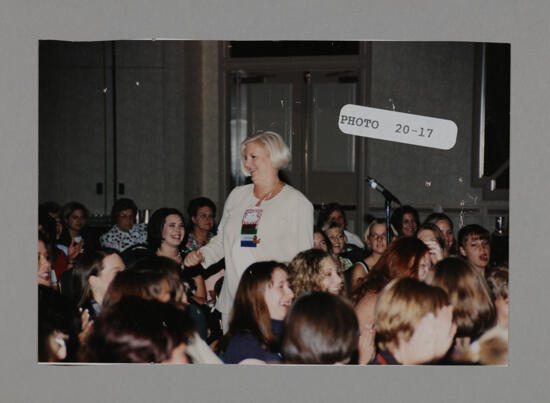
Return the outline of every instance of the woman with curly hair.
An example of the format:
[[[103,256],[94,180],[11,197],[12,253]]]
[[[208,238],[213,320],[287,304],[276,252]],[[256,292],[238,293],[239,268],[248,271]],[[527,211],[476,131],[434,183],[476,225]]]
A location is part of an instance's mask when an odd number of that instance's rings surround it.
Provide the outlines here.
[[[327,252],[314,248],[298,253],[289,264],[289,268],[292,288],[296,296],[298,297],[307,292],[316,291],[328,292],[334,294],[341,294],[343,291],[343,277],[338,269],[338,265],[332,256]]]

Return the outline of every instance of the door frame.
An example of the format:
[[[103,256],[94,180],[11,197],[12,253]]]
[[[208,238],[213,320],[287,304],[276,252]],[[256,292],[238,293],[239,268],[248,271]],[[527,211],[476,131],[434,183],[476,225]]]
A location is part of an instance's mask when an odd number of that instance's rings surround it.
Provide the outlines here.
[[[358,72],[358,87],[357,100],[360,105],[368,106],[370,99],[370,80],[372,53],[372,43],[364,41],[359,42],[359,55],[331,56],[302,56],[280,57],[230,58],[230,41],[219,41],[219,58],[220,62],[219,77],[220,89],[219,119],[220,165],[223,170],[219,186],[221,196],[225,199],[231,190],[230,147],[230,88],[229,73],[237,69],[260,71],[280,72],[291,71],[332,71],[353,70]],[[355,206],[344,206],[346,211],[355,210],[355,228],[350,228],[361,235],[365,227],[364,216],[367,209],[366,203],[364,179],[366,174],[367,139],[358,136],[355,143],[356,151],[356,184],[357,188]],[[305,144],[306,157],[304,161],[304,169],[308,169],[308,144]],[[307,170],[304,174],[305,187],[307,183]]]

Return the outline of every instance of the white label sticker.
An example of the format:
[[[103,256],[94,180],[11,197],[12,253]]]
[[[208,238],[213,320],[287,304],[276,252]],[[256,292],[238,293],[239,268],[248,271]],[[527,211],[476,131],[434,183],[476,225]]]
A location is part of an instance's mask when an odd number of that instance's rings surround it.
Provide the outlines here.
[[[458,131],[457,125],[450,120],[429,117],[350,104],[343,106],[340,112],[338,124],[341,131],[347,134],[403,143],[446,150],[450,149],[455,145]]]

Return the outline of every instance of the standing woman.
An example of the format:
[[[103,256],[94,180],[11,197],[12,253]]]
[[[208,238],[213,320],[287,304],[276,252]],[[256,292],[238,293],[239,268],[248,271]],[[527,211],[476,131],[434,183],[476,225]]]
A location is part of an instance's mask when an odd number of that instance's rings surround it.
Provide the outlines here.
[[[221,312],[224,331],[228,330],[228,317],[232,307],[241,274],[254,262],[270,260],[288,262],[299,252],[313,247],[313,207],[303,194],[279,180],[278,171],[290,164],[290,151],[279,135],[273,132],[263,132],[241,142],[241,168],[244,174],[251,176],[252,184],[237,187],[231,192],[226,201],[217,236],[212,239],[209,244],[186,255],[185,266],[191,266],[201,263],[205,269],[225,256],[225,277],[216,308]]]

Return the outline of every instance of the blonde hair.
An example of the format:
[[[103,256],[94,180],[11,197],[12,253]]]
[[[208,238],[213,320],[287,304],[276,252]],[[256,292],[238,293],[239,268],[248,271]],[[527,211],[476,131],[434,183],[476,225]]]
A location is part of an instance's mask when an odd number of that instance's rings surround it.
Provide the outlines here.
[[[503,299],[507,299],[509,294],[509,287],[508,283],[509,271],[507,266],[499,266],[492,270],[487,278],[487,281],[491,295],[493,301],[500,298]]]
[[[384,219],[376,218],[371,222],[365,230],[363,234],[363,239],[366,245],[370,248],[372,247],[369,238],[373,229],[374,225],[384,225],[386,228],[386,223]],[[395,228],[391,223],[390,225],[390,231],[391,237],[392,239],[398,236],[398,234]],[[387,233],[387,228],[386,231]]]
[[[478,340],[473,343],[462,353],[455,359],[461,362],[478,363],[484,365],[508,365],[508,329],[503,326],[495,326],[482,335]]]
[[[428,285],[414,278],[404,277],[392,280],[381,292],[375,306],[375,323],[376,337],[378,341],[378,347],[383,350],[393,351],[398,348],[400,341],[409,341],[413,334],[416,326],[423,316],[429,313],[436,315],[438,310],[448,305],[448,296],[442,288]]]
[[[416,235],[418,239],[418,234],[422,231],[431,231],[442,250],[444,257],[448,257],[448,251],[446,246],[446,242],[444,236],[442,232],[436,224],[430,223],[425,223],[418,227]]]
[[[322,269],[322,261],[327,258],[335,260],[328,252],[313,248],[297,254],[290,263],[288,267],[290,275],[291,286],[296,298],[307,292],[316,291],[324,291],[322,283],[326,275]],[[342,277],[341,273],[338,274]]]
[[[246,145],[253,142],[257,142],[263,145],[267,152],[269,153],[272,166],[277,169],[284,168],[288,166],[291,161],[291,154],[289,149],[279,134],[270,131],[266,131],[257,134],[244,140],[241,144],[241,170],[245,176],[249,176],[250,174],[246,168],[244,162],[244,150]]]

